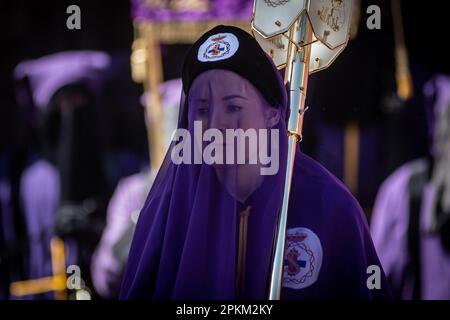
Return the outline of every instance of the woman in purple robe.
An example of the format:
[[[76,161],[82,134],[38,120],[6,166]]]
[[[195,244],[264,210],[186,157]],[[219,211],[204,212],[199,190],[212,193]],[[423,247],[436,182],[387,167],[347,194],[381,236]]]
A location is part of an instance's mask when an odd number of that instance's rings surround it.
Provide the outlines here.
[[[183,69],[183,93],[177,131],[139,217],[121,290],[121,299],[266,299],[271,271],[273,247],[278,217],[282,202],[287,153],[286,123],[288,102],[286,89],[281,77],[269,58],[249,34],[237,28],[219,25],[203,35],[188,52]],[[316,162],[297,150],[289,211],[283,282],[282,299],[359,299],[390,298],[390,292],[369,234],[366,220],[358,203],[338,180]],[[377,269],[374,275],[366,273],[373,268]],[[236,146],[235,141],[240,139],[245,142]]]

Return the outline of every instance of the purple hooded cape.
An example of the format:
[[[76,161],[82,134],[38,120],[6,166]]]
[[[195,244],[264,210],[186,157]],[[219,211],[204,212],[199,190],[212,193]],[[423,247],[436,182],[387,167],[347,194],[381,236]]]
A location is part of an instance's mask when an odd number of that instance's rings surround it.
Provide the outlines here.
[[[246,201],[240,202],[230,195],[220,183],[213,167],[205,164],[197,165],[175,165],[171,160],[172,143],[139,217],[121,290],[121,299],[266,299],[269,283],[274,239],[278,215],[282,201],[287,152],[286,124],[281,120],[273,127],[280,130],[278,145],[280,168],[276,175],[266,176],[262,184]],[[321,166],[297,150],[288,221],[288,236],[282,299],[334,299],[351,298],[356,299],[391,298],[384,274],[381,270],[381,290],[370,291],[367,287],[367,266],[380,265],[369,234],[367,224],[360,207],[344,186]],[[244,212],[248,213],[246,256],[246,266],[238,295],[236,288],[240,218]],[[198,106],[189,104],[189,99],[182,98],[178,127],[193,131],[189,115]],[[283,81],[274,66],[283,102],[279,107],[281,119],[285,119],[288,101]],[[214,117],[214,109],[210,113]]]

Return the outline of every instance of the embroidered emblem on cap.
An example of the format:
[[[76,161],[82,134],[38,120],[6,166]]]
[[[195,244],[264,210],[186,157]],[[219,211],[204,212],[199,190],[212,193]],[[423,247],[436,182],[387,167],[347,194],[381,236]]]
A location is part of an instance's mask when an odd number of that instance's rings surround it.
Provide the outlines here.
[[[200,46],[198,53],[198,60],[202,62],[211,62],[223,60],[231,58],[237,51],[239,47],[239,42],[236,36],[230,33],[220,33],[222,34],[217,34],[210,37]]]
[[[285,255],[283,277],[283,287],[294,289],[301,289],[309,287],[317,281],[321,267],[323,255],[322,247],[319,239],[315,233],[306,228],[297,228],[287,230]]]

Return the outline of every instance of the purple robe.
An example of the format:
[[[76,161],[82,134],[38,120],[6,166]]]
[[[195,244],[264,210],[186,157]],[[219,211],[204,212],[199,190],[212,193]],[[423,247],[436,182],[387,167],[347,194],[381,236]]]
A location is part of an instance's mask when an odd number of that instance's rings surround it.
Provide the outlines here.
[[[437,204],[447,195],[438,193],[440,189],[446,190],[450,180],[448,174],[449,170],[450,114],[450,78],[440,74],[436,74],[424,85],[424,95],[425,99],[424,108],[428,125],[429,153],[428,157],[409,162],[400,167],[384,182],[379,191],[375,205],[371,230],[377,250],[396,297],[403,299],[450,299],[450,250],[446,249],[441,234],[447,234],[443,223],[438,229],[436,224],[437,215],[440,210]]]
[[[409,204],[409,190],[408,185],[412,174],[418,170],[425,170],[427,165],[426,160],[422,159],[405,164],[394,172],[382,185],[376,200],[371,228],[373,239],[382,264],[389,279],[394,293],[401,299],[411,299],[413,294],[413,279],[408,273],[408,267],[410,258],[410,253],[408,249],[408,230],[410,209]],[[432,183],[428,181],[423,190],[422,208],[420,212],[420,240],[421,284],[421,298],[425,300],[450,299],[450,254],[442,246],[439,235],[428,232],[433,211],[432,198],[436,191]]]
[[[288,221],[288,231],[306,227],[306,236],[317,235],[322,249],[312,249],[311,259],[312,256],[320,269],[315,271],[314,263],[306,262],[304,266],[306,269],[300,273],[307,276],[313,268],[311,276],[318,279],[310,286],[301,289],[283,288],[282,299],[384,299],[392,297],[385,276],[381,274],[381,290],[368,290],[366,283],[368,277],[367,268],[372,265],[381,266],[368,231],[367,221],[358,203],[342,184],[317,162],[300,152],[296,156],[296,167]],[[145,240],[145,230],[151,230],[157,226],[147,225],[145,229],[141,229],[143,224],[139,222],[136,236],[144,238],[134,244],[130,256],[129,263],[133,265],[137,262],[139,269],[131,271],[128,267],[124,284],[125,294],[122,290],[122,298],[129,299],[151,298],[152,285],[148,276],[152,276],[152,270],[144,267],[157,268],[150,263],[142,263],[148,255],[144,252],[136,253],[136,247],[143,242],[154,246],[150,239]],[[201,283],[207,279],[199,278],[195,279],[185,279],[185,290],[180,298],[231,299],[233,295],[225,291],[229,282],[233,283],[234,279],[224,279],[218,282],[225,290],[206,295],[201,294],[205,288]],[[253,279],[252,284],[259,294],[249,298],[263,299],[267,283],[258,281],[268,277],[268,272],[262,277],[256,273],[254,269],[248,269],[247,279]],[[263,252],[256,250],[246,255],[249,260],[260,261]],[[196,268],[200,267],[194,253],[188,260]],[[256,246],[261,239],[261,235],[255,235],[254,240]],[[167,299],[175,297],[169,295],[161,297]],[[223,274],[217,273],[218,278],[222,279]],[[143,210],[142,215],[149,214]],[[130,277],[133,282],[130,287]],[[235,268],[231,264],[229,268]]]
[[[381,289],[370,290],[367,286],[368,275],[367,270],[369,266],[381,266],[371,239],[366,218],[360,206],[356,200],[341,182],[317,162],[299,151],[296,157],[294,177],[290,202],[288,222],[288,230],[301,227],[309,230],[304,235],[315,234],[319,240],[322,249],[311,249],[312,253],[300,255],[300,261],[304,261],[304,270],[299,271],[307,278],[309,272],[318,279],[311,285],[304,288],[300,285],[301,289],[283,288],[282,299],[300,299],[304,300],[333,299],[387,299],[391,296],[389,286],[383,273],[381,277]],[[316,275],[311,265],[321,268]],[[309,260],[315,258],[314,263]]]
[[[56,169],[46,161],[42,160],[36,162],[26,169],[22,175],[21,184],[21,198],[26,219],[29,243],[30,247],[29,258],[29,278],[32,279],[47,277],[52,274],[52,268],[50,250],[50,243],[51,239],[54,235],[55,215],[59,204],[59,193],[60,189],[59,182],[59,175]]]
[[[225,188],[221,183],[213,166],[207,165],[174,164],[171,160],[174,142],[169,150],[140,215],[130,252],[121,292],[121,299],[266,299],[267,295],[275,228],[282,199],[287,153],[287,136],[280,134],[277,144],[280,162],[280,167],[277,174],[265,177],[262,183],[248,198],[238,200],[233,195],[233,186]],[[344,186],[321,166],[297,150],[296,165],[290,202],[282,299],[363,299],[390,298],[391,294],[382,269],[379,274],[381,289],[369,291],[367,268],[373,265],[380,267],[362,210]],[[208,86],[199,86],[192,90],[193,97],[182,98],[178,127],[192,131],[192,120],[201,108],[197,102]],[[220,85],[208,89],[211,94],[219,94],[233,86],[240,88],[237,93],[245,97],[249,92],[246,80],[229,71],[214,75],[215,70],[208,75],[212,81],[220,81]],[[243,218],[248,217],[245,247],[245,267],[240,274],[236,267],[239,261],[238,250],[241,246],[241,223]],[[225,116],[220,117],[220,104],[210,104],[208,125],[216,129]],[[280,119],[284,120],[288,103],[283,81],[278,74],[279,89],[283,96],[283,103],[279,107]],[[281,132],[286,132],[286,123],[280,120],[273,126]],[[238,124],[247,123],[253,120],[240,116]],[[234,169],[226,166],[225,171]]]

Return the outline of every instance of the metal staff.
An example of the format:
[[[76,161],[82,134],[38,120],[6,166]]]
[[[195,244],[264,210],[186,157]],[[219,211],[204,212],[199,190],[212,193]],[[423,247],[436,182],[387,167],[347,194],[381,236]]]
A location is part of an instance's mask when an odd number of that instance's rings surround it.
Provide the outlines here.
[[[278,223],[269,295],[269,300],[279,300],[281,295],[286,232],[290,192],[297,144],[302,140],[302,127],[309,73],[322,70],[329,66],[344,49],[348,41],[351,10],[351,0],[339,0],[335,1],[319,0],[285,0],[281,1],[261,0],[255,0],[252,27],[255,37],[263,48],[272,58],[279,69],[286,66],[285,82],[290,84],[290,116],[288,124],[288,152],[283,201]]]
[[[275,253],[269,295],[269,300],[278,300],[280,296],[283,271],[284,250],[286,233],[287,218],[290,193],[297,143],[301,141],[302,137],[302,125],[305,106],[308,78],[309,72],[310,46],[302,47],[301,52],[293,43],[289,43],[289,55],[286,72],[286,78],[290,84],[290,107],[291,113],[288,125],[288,131],[289,135],[287,164],[282,208],[280,216],[275,248]],[[294,25],[291,31],[292,37],[296,43],[310,43],[313,35],[308,25],[307,17],[304,14],[301,21],[297,21]]]

